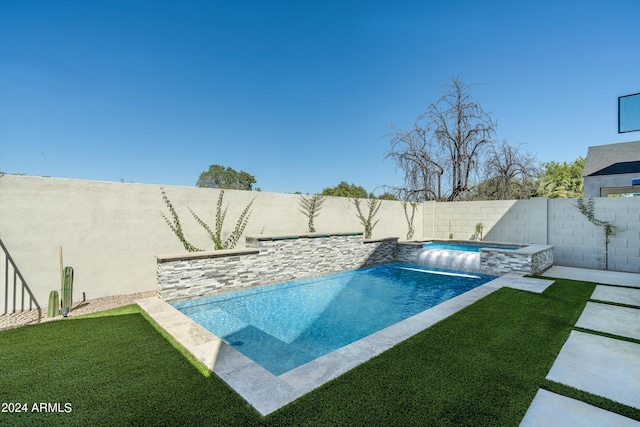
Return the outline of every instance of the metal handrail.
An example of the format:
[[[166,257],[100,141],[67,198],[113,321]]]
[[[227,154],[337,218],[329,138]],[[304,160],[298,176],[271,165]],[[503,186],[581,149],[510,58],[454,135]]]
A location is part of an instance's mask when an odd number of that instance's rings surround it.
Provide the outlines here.
[[[5,256],[5,264],[4,268],[5,272],[4,283],[4,301],[3,314],[8,314],[10,309],[9,300],[10,281],[9,278],[9,265],[11,265],[13,272],[13,284],[11,313],[15,313],[17,310],[17,302],[16,300],[18,292],[17,283],[20,278],[20,311],[25,311],[25,291],[29,297],[29,310],[33,310],[34,304],[38,311],[38,319],[40,319],[42,314],[41,310],[42,310],[35,297],[28,286],[26,281],[18,269],[16,264],[10,255],[8,250],[0,238],[0,245]]]

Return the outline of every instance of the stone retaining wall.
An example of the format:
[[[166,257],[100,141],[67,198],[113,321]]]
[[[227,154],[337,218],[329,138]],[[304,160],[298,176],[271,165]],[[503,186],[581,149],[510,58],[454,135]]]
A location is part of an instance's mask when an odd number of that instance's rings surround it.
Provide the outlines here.
[[[345,271],[395,261],[397,257],[397,238],[374,240],[364,240],[361,233],[332,234],[270,237],[247,237],[247,249],[191,253],[157,257],[157,271],[158,291],[161,298],[170,301],[271,284]]]

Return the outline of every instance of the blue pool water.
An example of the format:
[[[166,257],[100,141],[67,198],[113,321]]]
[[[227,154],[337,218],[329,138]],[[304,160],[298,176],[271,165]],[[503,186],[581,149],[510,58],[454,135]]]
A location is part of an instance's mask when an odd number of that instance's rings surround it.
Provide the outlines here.
[[[470,252],[479,252],[481,248],[489,248],[511,250],[519,249],[515,247],[508,247],[492,245],[460,244],[455,243],[437,242],[424,243],[423,248],[431,249],[446,250],[450,250]]]
[[[495,278],[491,276],[459,273],[409,264],[392,263],[358,270],[256,288],[173,303],[174,307],[274,374],[279,375],[474,288]]]

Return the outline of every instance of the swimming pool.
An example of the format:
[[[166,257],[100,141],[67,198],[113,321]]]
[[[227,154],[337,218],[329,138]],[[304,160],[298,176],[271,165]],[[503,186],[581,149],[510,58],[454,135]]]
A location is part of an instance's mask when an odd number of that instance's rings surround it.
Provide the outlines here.
[[[176,308],[275,375],[280,375],[295,368],[483,284],[496,277],[477,274],[466,274],[410,264],[393,263],[347,272],[334,274],[179,302],[171,304]]]
[[[469,252],[479,252],[481,248],[499,249],[510,250],[515,250],[519,248],[515,247],[511,247],[495,245],[487,244],[487,245],[471,243],[467,244],[461,243],[435,242],[428,242],[423,245],[423,248],[429,249],[446,250],[451,250]]]

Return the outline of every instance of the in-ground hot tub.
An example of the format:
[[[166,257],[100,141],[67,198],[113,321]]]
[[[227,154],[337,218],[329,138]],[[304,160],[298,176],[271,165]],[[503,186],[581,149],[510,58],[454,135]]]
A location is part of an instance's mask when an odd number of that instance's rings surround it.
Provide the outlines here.
[[[422,265],[455,270],[494,275],[504,275],[512,272],[535,275],[540,274],[553,265],[553,246],[533,244],[528,245],[499,242],[468,241],[460,240],[431,240],[420,242],[403,242],[398,245],[412,245],[414,250],[399,247],[399,254],[403,254],[402,261],[409,262],[415,262]]]
[[[423,248],[427,249],[444,250],[450,250],[466,252],[480,252],[481,249],[494,249],[515,250],[525,246],[523,245],[510,245],[502,243],[491,243],[472,241],[431,241],[424,243]]]

